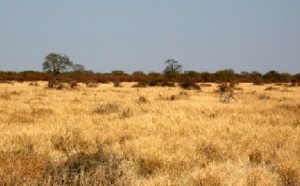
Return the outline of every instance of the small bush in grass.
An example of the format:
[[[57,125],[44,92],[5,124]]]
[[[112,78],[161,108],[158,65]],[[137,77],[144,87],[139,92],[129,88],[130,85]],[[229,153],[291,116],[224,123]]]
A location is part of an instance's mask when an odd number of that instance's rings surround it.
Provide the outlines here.
[[[115,87],[121,87],[121,81],[117,80],[116,80],[113,82],[114,86]]]
[[[137,101],[138,104],[144,104],[149,102],[147,98],[144,96],[140,96]]]
[[[272,186],[276,185],[276,183],[270,172],[263,168],[258,167],[256,168],[255,168],[248,173],[246,177],[246,185],[249,186],[256,186],[260,185],[267,186]]]
[[[130,118],[133,114],[133,112],[131,108],[126,108],[121,112],[119,118],[120,116],[120,119]]]
[[[264,89],[266,91],[278,90],[279,89],[272,86],[270,86]]]
[[[196,82],[193,78],[187,77],[185,78],[184,79],[182,83],[180,83],[180,85],[183,89],[192,90],[192,89],[197,90],[201,90],[201,88]]]
[[[271,97],[265,94],[263,94],[259,96],[258,99],[261,100],[269,100],[270,98]]]
[[[108,102],[110,103],[105,103],[97,105],[96,109],[92,112],[99,114],[108,114],[115,113],[119,111],[119,105],[115,103],[112,103]]]
[[[122,163],[121,159],[111,156],[100,149],[97,153],[93,154],[80,153],[69,157],[67,161],[63,164],[58,166],[49,164],[46,168],[47,173],[44,179],[50,185],[113,185],[117,184],[121,180],[123,176],[122,171],[120,168],[120,164]]]
[[[279,175],[280,179],[282,185],[287,186],[299,186],[300,184],[300,167],[298,163],[299,162],[293,161],[288,161],[290,162],[286,162],[279,164],[278,168],[277,166],[277,171]]]
[[[252,163],[256,164],[260,164],[261,163],[263,159],[262,154],[260,151],[256,151],[252,152],[249,156],[249,161]]]

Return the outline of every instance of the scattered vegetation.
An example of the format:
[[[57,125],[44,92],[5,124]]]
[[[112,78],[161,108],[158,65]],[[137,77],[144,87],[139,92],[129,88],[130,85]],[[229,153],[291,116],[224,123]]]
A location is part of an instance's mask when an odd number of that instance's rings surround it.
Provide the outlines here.
[[[250,185],[300,185],[299,147],[300,139],[299,135],[300,125],[299,114],[300,108],[299,87],[292,87],[293,92],[267,91],[263,90],[270,85],[255,86],[251,83],[238,83],[244,89],[243,94],[236,94],[238,101],[225,105],[219,102],[219,94],[212,94],[218,85],[214,83],[198,91],[183,90],[180,86],[169,88],[160,86],[137,89],[131,87],[136,82],[122,82],[122,87],[117,89],[110,84],[102,84],[98,87],[90,88],[79,83],[74,91],[68,83],[61,83],[68,87],[58,91],[47,88],[48,81],[39,81],[36,87],[28,86],[29,82],[11,84],[0,84],[0,128],[0,185]],[[190,71],[189,75],[196,79]],[[169,78],[168,82],[176,82]]]
[[[118,112],[120,108],[118,104],[113,102],[107,102],[109,103],[98,104],[96,108],[93,112],[99,114],[109,114]]]

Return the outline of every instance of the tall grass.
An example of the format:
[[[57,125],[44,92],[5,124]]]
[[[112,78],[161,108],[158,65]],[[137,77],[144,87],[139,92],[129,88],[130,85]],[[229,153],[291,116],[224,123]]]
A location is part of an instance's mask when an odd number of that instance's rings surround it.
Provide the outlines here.
[[[236,101],[231,101],[227,104],[219,103],[219,94],[213,92],[217,85],[202,87],[202,91],[192,90],[183,92],[180,87],[146,87],[138,90],[132,87],[133,83],[122,83],[122,87],[115,88],[113,84],[102,84],[98,87],[90,88],[79,84],[77,89],[65,89],[59,90],[45,89],[47,82],[38,82],[40,86],[28,86],[28,82],[14,84],[16,86],[0,85],[0,185],[190,185],[300,185],[300,139],[299,135],[300,87],[292,88],[288,91],[275,90],[266,92],[264,89],[269,86],[255,86],[248,84],[240,84],[244,91],[235,95]]]

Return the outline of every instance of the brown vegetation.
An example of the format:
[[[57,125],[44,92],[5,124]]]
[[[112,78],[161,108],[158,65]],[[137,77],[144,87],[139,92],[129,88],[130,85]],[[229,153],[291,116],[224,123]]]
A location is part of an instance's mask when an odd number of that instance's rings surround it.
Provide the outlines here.
[[[231,101],[227,104],[219,103],[219,94],[213,94],[213,90],[217,88],[217,84],[211,83],[201,91],[184,90],[180,87],[157,87],[131,88],[135,83],[122,83],[122,87],[115,88],[111,83],[92,88],[80,85],[75,89],[67,88],[59,90],[47,88],[48,82],[39,81],[39,86],[28,86],[29,82],[10,84],[0,84],[0,137],[0,185],[250,185],[300,185],[300,139],[299,135],[300,125],[300,87],[289,87],[293,92],[282,92],[280,88],[272,91],[265,91],[266,86],[255,86],[251,83],[238,83],[245,92],[236,95],[237,102]]]

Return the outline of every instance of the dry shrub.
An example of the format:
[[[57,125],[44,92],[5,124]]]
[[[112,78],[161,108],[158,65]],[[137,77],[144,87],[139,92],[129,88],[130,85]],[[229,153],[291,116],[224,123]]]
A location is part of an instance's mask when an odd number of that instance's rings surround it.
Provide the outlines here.
[[[9,94],[12,95],[17,96],[21,95],[21,92],[15,91],[13,91]]]
[[[90,142],[87,140],[82,132],[83,131],[78,128],[74,128],[76,129],[68,129],[63,133],[57,134],[52,136],[51,141],[55,150],[58,150],[63,152],[67,155],[68,155],[73,151],[80,151],[87,150],[89,147]]]
[[[149,103],[148,99],[144,96],[139,96],[138,100],[136,102],[139,104],[144,104]]]
[[[87,84],[86,82],[86,86],[90,88],[97,87],[100,85],[97,83],[92,82],[88,82]]]
[[[10,100],[11,99],[11,95],[6,91],[7,92],[2,93],[0,96],[1,99],[6,100]]]
[[[157,171],[163,167],[163,161],[157,156],[148,156],[146,157],[141,157],[138,161],[139,167],[138,174],[142,176],[147,177],[152,175],[157,172]]]
[[[204,156],[207,160],[208,161],[218,161],[223,160],[227,157],[226,156],[223,152],[223,151],[218,145],[213,143],[214,142],[202,142],[197,148],[197,152],[202,156]]]
[[[133,116],[133,112],[131,108],[128,107],[128,108],[123,109],[119,116],[120,119],[124,119],[129,118]]]
[[[298,104],[292,101],[284,101],[286,102],[282,102],[277,106],[280,108],[289,112],[293,112],[297,114],[300,114],[300,104]]]
[[[206,83],[202,83],[201,82],[200,87],[211,87],[212,85],[213,84]]]
[[[269,173],[266,169],[259,167],[253,169],[247,174],[246,179],[246,185],[249,186],[272,186],[276,185],[276,183],[270,172]]]
[[[113,80],[114,87],[123,87],[121,85],[121,81],[117,80],[115,80],[114,82]]]
[[[191,81],[187,81],[180,84],[180,85],[183,89],[190,90],[197,90],[201,91],[201,87],[195,82]]]
[[[53,109],[49,108],[37,108],[39,109],[33,108],[32,111],[32,115],[35,116],[39,117],[44,116],[48,116],[53,115],[54,112]]]
[[[201,186],[219,186],[224,185],[223,181],[224,179],[221,174],[212,170],[206,169],[202,169],[204,170],[200,170],[199,173],[192,178],[192,185]]]
[[[261,152],[257,150],[255,151],[251,153],[250,152],[249,159],[250,162],[255,164],[259,164],[263,161],[263,157]]]
[[[189,94],[186,92],[181,92],[177,95],[173,95],[165,97],[164,97],[160,95],[160,99],[168,101],[173,101],[183,99],[189,99]]]
[[[25,124],[29,124],[34,123],[34,118],[28,111],[24,110],[20,110],[18,111],[17,111],[9,116],[9,123],[14,123]]]
[[[31,82],[30,81],[29,86],[38,86],[40,85],[36,82]]]
[[[99,114],[108,114],[115,113],[119,111],[119,105],[115,103],[111,102],[107,103],[105,103],[97,105],[96,109],[92,112]]]
[[[296,161],[289,161],[287,162],[286,162],[279,164],[276,170],[279,175],[280,181],[281,184],[285,186],[299,186],[300,184],[300,167],[298,162]]]
[[[271,97],[265,94],[260,94],[262,95],[259,95],[258,99],[261,100],[269,100],[270,98]]]
[[[279,89],[272,86],[270,86],[266,88],[263,90],[268,91],[279,90]]]
[[[101,145],[97,153],[93,154],[80,153],[69,157],[66,162],[58,166],[50,164],[47,167],[47,174],[44,179],[44,182],[46,182],[50,185],[114,185],[120,183],[126,183],[124,180],[122,170],[120,167],[121,163],[121,159],[116,158],[115,156],[111,156],[104,152]]]
[[[69,84],[71,88],[76,88],[78,85],[79,84],[75,81],[70,81]]]

